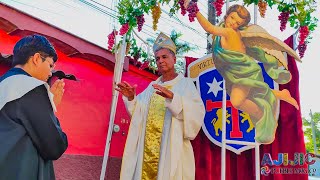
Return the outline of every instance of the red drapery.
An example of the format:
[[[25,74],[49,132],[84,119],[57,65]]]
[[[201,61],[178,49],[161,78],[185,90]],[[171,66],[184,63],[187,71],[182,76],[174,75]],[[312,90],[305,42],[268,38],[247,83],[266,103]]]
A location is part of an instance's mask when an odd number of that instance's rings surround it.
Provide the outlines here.
[[[189,57],[185,56],[186,67],[185,65],[186,69],[185,74],[185,76],[188,76],[188,71],[187,66],[188,68],[189,64],[196,60],[197,60],[197,58],[191,57]]]
[[[260,160],[262,160],[264,153],[270,153],[272,160],[278,159],[278,153],[288,153],[289,159],[294,160],[294,153],[306,153],[302,125],[301,112],[288,103],[281,101],[280,106],[280,112],[278,126],[275,141],[269,145],[260,145]],[[192,143],[194,150],[196,165],[196,180],[216,180],[221,178],[221,148],[212,143],[201,130],[201,131]],[[254,149],[242,152],[240,156],[227,150],[226,157],[226,180],[255,180],[255,164]],[[279,89],[288,89],[293,97],[297,100],[298,104],[300,104],[299,89],[299,76],[297,67],[294,58],[288,56],[288,68],[292,75],[292,79],[288,84],[280,85]],[[270,174],[267,176],[260,175],[262,180],[308,180],[308,174]],[[307,165],[285,166],[282,165],[275,168],[307,168]],[[293,38],[292,36],[285,41],[291,48],[293,45]]]

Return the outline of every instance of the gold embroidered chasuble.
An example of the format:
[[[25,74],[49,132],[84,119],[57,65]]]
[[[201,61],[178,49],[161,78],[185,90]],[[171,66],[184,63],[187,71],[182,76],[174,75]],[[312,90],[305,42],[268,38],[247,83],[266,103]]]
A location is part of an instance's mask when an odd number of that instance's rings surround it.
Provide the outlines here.
[[[157,179],[159,161],[160,155],[161,139],[163,128],[165,116],[166,109],[165,104],[165,98],[159,95],[154,92],[151,97],[150,102],[150,108],[148,114],[147,123],[146,125],[145,140],[143,158],[142,176],[142,180],[153,180]],[[172,86],[163,86],[170,90]]]

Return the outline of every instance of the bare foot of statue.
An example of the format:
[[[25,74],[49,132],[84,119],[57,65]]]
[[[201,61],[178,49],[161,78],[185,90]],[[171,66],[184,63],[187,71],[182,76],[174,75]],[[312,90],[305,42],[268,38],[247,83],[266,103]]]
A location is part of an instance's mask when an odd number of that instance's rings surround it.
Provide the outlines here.
[[[284,90],[278,91],[274,90],[273,93],[274,91],[275,96],[281,100],[285,101],[286,102],[287,102],[292,105],[298,110],[299,110],[299,106],[296,100],[292,97],[290,93],[287,89],[282,89]]]

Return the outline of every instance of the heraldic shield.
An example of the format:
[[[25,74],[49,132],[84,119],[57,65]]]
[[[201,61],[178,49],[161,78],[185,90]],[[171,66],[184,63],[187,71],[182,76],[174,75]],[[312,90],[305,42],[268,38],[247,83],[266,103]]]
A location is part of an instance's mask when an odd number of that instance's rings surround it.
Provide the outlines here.
[[[191,63],[188,67],[188,77],[192,79],[196,84],[198,90],[200,94],[206,109],[206,112],[204,122],[202,129],[211,142],[221,147],[222,137],[222,113],[223,87],[223,78],[216,69],[213,62],[212,55],[213,54],[209,54]],[[237,109],[232,106],[229,95],[227,95],[226,122],[226,140],[232,140],[250,142],[255,142],[255,128],[248,114]],[[230,144],[226,144],[226,148],[235,153],[239,154],[243,151],[254,148],[254,146]],[[264,80],[270,87],[272,89],[278,89],[278,85],[265,71],[262,63],[258,63],[262,69]],[[279,115],[279,107],[276,114],[277,119]]]

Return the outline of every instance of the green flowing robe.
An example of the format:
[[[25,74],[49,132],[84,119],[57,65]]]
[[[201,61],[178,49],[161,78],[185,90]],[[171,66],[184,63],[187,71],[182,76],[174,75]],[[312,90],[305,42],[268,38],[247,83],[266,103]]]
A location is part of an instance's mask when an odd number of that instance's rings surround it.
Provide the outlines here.
[[[289,71],[281,69],[278,69],[278,62],[276,58],[267,54],[261,49],[257,47],[247,48],[247,54],[244,54],[239,52],[223,49],[220,43],[222,37],[218,36],[214,40],[213,57],[215,67],[225,80],[227,93],[230,95],[233,84],[251,88],[247,98],[256,104],[263,113],[262,119],[255,119],[251,115],[251,119],[258,123],[255,124],[256,132],[255,138],[257,142],[264,144],[268,144],[273,142],[277,125],[277,120],[275,117],[277,106],[277,100],[268,84],[265,83],[260,66],[256,63],[254,59],[262,62],[267,73],[274,81],[280,84],[284,84],[290,81],[291,75]],[[250,56],[246,55],[250,54]]]

